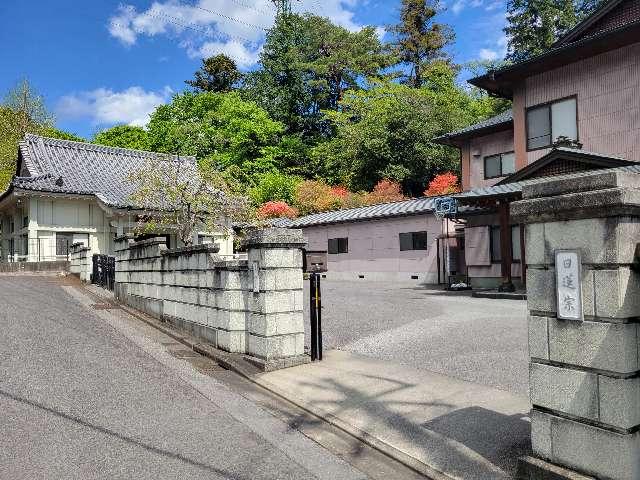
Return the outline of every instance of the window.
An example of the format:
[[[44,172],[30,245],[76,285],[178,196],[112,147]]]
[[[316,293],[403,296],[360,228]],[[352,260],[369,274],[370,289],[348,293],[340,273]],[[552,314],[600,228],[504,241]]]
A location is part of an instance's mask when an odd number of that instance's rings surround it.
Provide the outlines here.
[[[427,231],[421,231],[419,232],[399,233],[400,251],[419,250],[427,250],[428,243],[427,242]]]
[[[513,225],[511,228],[512,255],[512,260],[517,263],[521,261],[521,244],[520,225]]]
[[[27,216],[24,216],[23,219],[23,225],[22,225],[24,228],[28,227],[29,223],[29,220]]]
[[[491,263],[498,263],[502,260],[501,255],[500,226],[490,226],[490,245]],[[520,262],[521,258],[520,225],[511,225],[511,235],[512,257],[513,262]]]
[[[501,253],[500,230],[500,226],[490,226],[490,247],[491,263],[497,263],[501,262]]]
[[[56,256],[64,256],[68,254],[68,250],[70,246],[74,243],[73,240],[73,233],[69,233],[57,232],[56,235]]]
[[[526,115],[527,131],[527,150],[532,150],[549,147],[558,140],[559,137],[566,137],[573,140],[578,140],[577,123],[577,115],[576,98],[574,97],[527,109]]]
[[[348,238],[336,238],[328,240],[328,254],[337,254],[348,253]]]
[[[485,179],[487,179],[505,176],[515,172],[515,156],[514,152],[503,153],[484,157],[484,169]]]

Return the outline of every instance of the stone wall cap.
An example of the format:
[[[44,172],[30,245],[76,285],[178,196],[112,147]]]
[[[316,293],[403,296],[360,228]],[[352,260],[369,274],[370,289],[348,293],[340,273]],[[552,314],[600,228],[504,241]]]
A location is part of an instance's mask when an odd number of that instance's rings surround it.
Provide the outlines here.
[[[278,228],[275,227],[271,228],[250,230],[244,240],[244,245],[254,247],[278,248],[287,247],[303,247],[307,242],[301,229],[296,229]]]
[[[201,244],[165,250],[161,253],[166,256],[173,256],[190,255],[202,253],[218,253],[220,249],[219,245],[215,244]]]
[[[510,204],[510,213],[512,221],[519,223],[537,223],[580,219],[629,216],[640,217],[640,189],[632,188],[609,188],[562,194],[554,196],[524,199]],[[640,175],[637,179],[640,183]]]
[[[551,178],[547,181],[528,184],[522,186],[522,199],[528,199],[556,196],[566,194],[618,188],[640,188],[640,174],[616,169],[608,169],[608,170],[583,173],[571,178]]]
[[[114,242],[118,243],[123,242],[129,241],[134,239],[134,235],[131,233],[127,233],[122,235],[114,237]]]
[[[143,248],[148,246],[159,245],[166,245],[166,239],[163,237],[156,237],[131,243],[130,248]]]

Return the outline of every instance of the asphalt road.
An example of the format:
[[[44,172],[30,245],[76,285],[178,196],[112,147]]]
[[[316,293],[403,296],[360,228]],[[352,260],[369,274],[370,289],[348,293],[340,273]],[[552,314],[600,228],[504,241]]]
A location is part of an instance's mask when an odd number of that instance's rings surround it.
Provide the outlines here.
[[[74,288],[61,286],[58,280],[40,277],[0,277],[0,473],[0,479],[205,479],[359,479],[365,476],[300,433],[215,380],[194,370],[185,362],[168,354],[162,345],[140,334],[115,312],[105,321],[106,312],[93,311],[71,294]]]
[[[323,279],[322,284],[322,312],[324,345],[326,349],[334,348],[408,365],[414,368],[423,369],[525,395],[528,391],[528,361],[526,301],[475,299],[466,294],[451,294],[407,283],[336,281]],[[308,282],[306,282],[305,305],[308,320]]]

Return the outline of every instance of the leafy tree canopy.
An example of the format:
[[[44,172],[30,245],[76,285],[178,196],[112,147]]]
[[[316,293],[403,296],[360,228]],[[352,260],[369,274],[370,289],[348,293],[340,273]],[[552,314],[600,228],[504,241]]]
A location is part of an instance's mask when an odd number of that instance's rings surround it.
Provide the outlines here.
[[[553,43],[566,33],[585,17],[602,4],[604,0],[507,0],[507,19],[508,23],[504,30],[509,39],[507,58],[508,61],[518,62],[543,53],[549,49]]]
[[[103,130],[97,133],[93,139],[93,143],[114,147],[127,148],[139,150],[150,150],[150,144],[149,135],[145,129],[136,126],[122,125],[119,125]]]
[[[238,69],[234,60],[224,54],[220,54],[202,60],[202,65],[199,70],[195,72],[193,79],[184,82],[194,88],[194,90],[202,92],[228,92],[237,88],[243,76]]]
[[[402,0],[400,15],[400,23],[389,27],[388,31],[395,35],[395,41],[391,48],[397,57],[399,64],[410,66],[410,72],[405,77],[405,82],[409,85],[416,87],[421,87],[423,83],[423,71],[428,63],[447,58],[443,48],[454,40],[453,30],[447,25],[435,22],[435,17],[439,8],[439,0]]]
[[[331,183],[348,185],[353,190],[371,190],[378,181],[385,178],[401,182],[406,192],[418,196],[436,173],[458,170],[458,153],[453,149],[434,143],[432,138],[494,114],[496,105],[495,100],[483,95],[474,95],[455,84],[455,71],[446,62],[434,62],[424,73],[423,87],[418,89],[390,82],[378,82],[371,89],[349,91],[341,103],[339,112],[326,112],[336,130],[336,136],[327,142],[319,145],[312,152],[315,170]]]
[[[243,100],[237,92],[219,93],[208,92],[202,93],[186,92],[174,96],[170,104],[159,106],[151,116],[148,126],[148,134],[151,150],[161,152],[196,156],[203,165],[222,170],[235,166],[243,175],[254,175],[268,172],[276,168],[284,154],[280,144],[284,128],[282,124],[271,119],[266,111],[253,102]]]
[[[392,58],[386,54],[372,27],[367,27],[357,32],[352,32],[334,24],[328,19],[309,14],[301,15],[292,14],[279,16],[274,27],[269,31],[260,58],[261,69],[248,75],[246,82],[246,95],[255,100],[269,112],[273,118],[283,123],[289,133],[301,133],[306,136],[327,135],[326,125],[321,111],[325,109],[336,109],[346,89],[359,88],[361,79],[378,74],[380,70],[392,64]]]

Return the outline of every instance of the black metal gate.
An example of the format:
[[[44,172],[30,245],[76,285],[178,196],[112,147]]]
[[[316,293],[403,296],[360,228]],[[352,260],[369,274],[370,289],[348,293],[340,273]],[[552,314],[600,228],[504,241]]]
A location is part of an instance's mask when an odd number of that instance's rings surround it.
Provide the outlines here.
[[[93,261],[93,268],[91,282],[102,287],[110,290],[114,290],[115,278],[115,257],[104,255],[94,254],[92,259]]]

